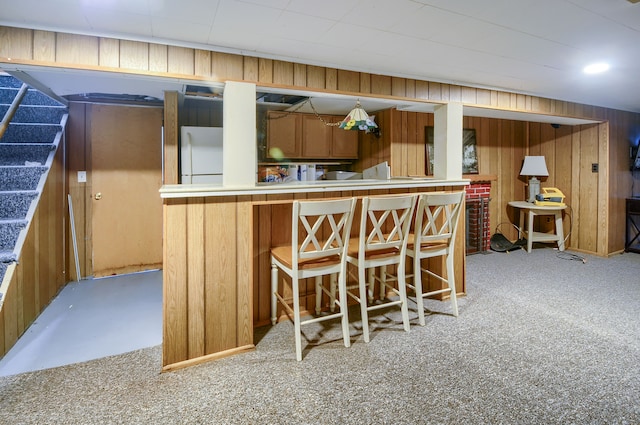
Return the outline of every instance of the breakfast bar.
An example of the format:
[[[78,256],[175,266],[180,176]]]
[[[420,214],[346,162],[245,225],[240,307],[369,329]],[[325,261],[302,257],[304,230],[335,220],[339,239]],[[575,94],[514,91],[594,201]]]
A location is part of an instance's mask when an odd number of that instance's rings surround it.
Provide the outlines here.
[[[468,183],[467,179],[443,180],[423,178],[394,178],[389,180],[323,181],[241,187],[206,185],[166,185],[160,190],[164,203],[164,237],[173,243],[164,243],[164,255],[163,370],[170,370],[254,349],[253,327],[269,324],[269,247],[290,240],[291,224],[291,204],[294,199],[317,199],[463,189]],[[456,258],[456,292],[464,294],[464,231],[459,231]],[[311,308],[315,305],[314,282],[308,282],[302,305]]]
[[[258,176],[256,101],[256,88],[255,84],[227,81],[224,88],[222,139],[222,183],[184,184],[176,179],[179,144],[178,137],[178,97],[165,96],[165,181],[159,192],[163,202],[163,370],[168,371],[254,349],[254,328],[270,323],[270,266],[269,253],[271,246],[291,242],[292,201],[299,199],[321,199],[460,190],[470,183],[461,173],[462,141],[462,104],[439,105],[434,112],[435,134],[434,141],[435,157],[433,177],[405,177],[392,170],[383,177],[377,175],[355,180],[312,180],[262,183]],[[465,234],[463,230],[457,233],[455,264],[456,293],[464,293],[464,270]],[[314,282],[309,281],[301,291],[301,306],[310,309],[315,305]],[[441,269],[445,265],[432,260],[428,268]],[[425,280],[426,289],[443,283]],[[281,136],[282,143],[289,142],[288,136]]]

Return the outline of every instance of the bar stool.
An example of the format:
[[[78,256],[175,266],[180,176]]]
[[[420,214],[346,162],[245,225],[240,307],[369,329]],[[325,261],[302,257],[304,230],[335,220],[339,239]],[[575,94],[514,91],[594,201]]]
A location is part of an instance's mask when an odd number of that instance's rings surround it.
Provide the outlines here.
[[[271,247],[271,319],[274,326],[277,320],[277,301],[281,302],[294,323],[295,335],[296,357],[298,361],[302,360],[301,333],[301,325],[338,318],[342,318],[342,330],[345,348],[350,346],[349,327],[346,298],[346,255],[356,201],[356,197],[337,200],[301,201],[293,201],[292,228],[292,241],[291,245]],[[337,274],[338,298],[335,302],[339,308],[339,312],[305,320],[301,319],[299,281],[308,278],[316,278],[316,290],[331,294],[321,283],[321,276]],[[291,277],[292,299],[286,299],[278,291],[278,268]]]
[[[415,291],[420,326],[425,326],[424,303],[424,298],[443,293],[449,293],[454,317],[458,316],[454,272],[454,258],[456,234],[462,204],[464,197],[464,191],[457,192],[438,192],[424,193],[419,196],[414,229],[407,248],[407,256],[413,259],[413,285],[407,283],[407,286]],[[446,260],[446,278],[422,266],[422,260],[440,256],[444,256]],[[447,284],[446,288],[427,292],[423,292],[422,279],[422,272]]]
[[[400,304],[404,329],[409,332],[409,322],[405,281],[405,261],[408,235],[415,205],[415,195],[400,195],[396,196],[386,196],[364,197],[362,203],[359,237],[350,239],[346,262],[358,268],[357,285],[347,286],[347,294],[356,300],[360,305],[364,341],[369,343],[369,335],[368,312]],[[397,264],[398,272],[398,283],[397,288],[385,283],[383,291],[390,290],[398,296],[398,300],[375,304],[368,302],[373,299],[372,294],[376,279],[374,271],[376,267],[384,267]],[[353,292],[357,287],[358,293]]]

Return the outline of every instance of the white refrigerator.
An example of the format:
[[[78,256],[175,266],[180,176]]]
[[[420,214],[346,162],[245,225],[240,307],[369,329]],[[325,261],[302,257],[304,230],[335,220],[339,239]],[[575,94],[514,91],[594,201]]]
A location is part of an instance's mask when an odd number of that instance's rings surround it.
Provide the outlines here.
[[[223,138],[222,127],[207,127],[181,126],[181,184],[188,184],[209,183],[222,184],[223,162]]]

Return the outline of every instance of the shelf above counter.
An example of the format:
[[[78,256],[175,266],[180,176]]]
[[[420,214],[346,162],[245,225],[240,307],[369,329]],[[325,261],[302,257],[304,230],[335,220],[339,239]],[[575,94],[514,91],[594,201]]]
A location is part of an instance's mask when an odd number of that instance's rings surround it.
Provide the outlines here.
[[[236,196],[249,195],[301,193],[337,191],[383,189],[396,189],[450,186],[467,186],[471,180],[464,178],[457,180],[445,180],[430,178],[408,177],[394,177],[388,180],[365,179],[361,180],[332,180],[300,181],[284,183],[257,183],[253,186],[227,186],[211,184],[192,184],[188,185],[180,184],[162,186],[159,191],[162,198],[218,197],[223,196]]]

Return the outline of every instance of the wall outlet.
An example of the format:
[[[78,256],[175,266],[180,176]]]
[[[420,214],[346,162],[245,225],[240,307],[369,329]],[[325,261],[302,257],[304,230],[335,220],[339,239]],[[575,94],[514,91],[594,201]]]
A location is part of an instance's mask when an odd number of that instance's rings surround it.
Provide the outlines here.
[[[86,171],[78,171],[77,177],[78,179],[78,183],[86,183],[87,179]]]
[[[592,173],[597,173],[599,170],[599,164],[597,163],[592,163]]]

